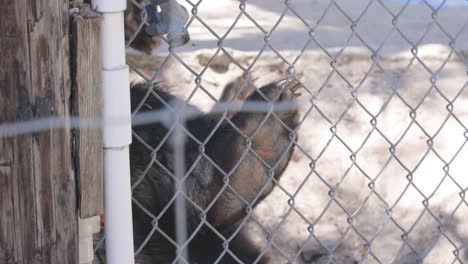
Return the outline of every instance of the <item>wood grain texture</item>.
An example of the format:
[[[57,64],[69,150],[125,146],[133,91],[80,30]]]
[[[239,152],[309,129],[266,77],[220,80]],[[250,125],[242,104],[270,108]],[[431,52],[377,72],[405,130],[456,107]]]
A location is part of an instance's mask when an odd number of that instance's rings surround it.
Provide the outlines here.
[[[101,31],[101,17],[87,18],[80,17],[72,22],[73,38],[73,77],[73,115],[85,118],[98,118],[102,117],[103,102],[102,93],[102,81],[100,68],[102,68],[101,57],[100,37]],[[86,121],[80,123],[80,128],[75,131],[75,164],[79,186],[79,205],[81,218],[87,218],[98,215],[103,212],[103,152],[102,129],[90,128]]]
[[[69,127],[58,129],[50,129],[46,131],[0,138],[0,198],[0,263],[78,263],[77,205],[76,180],[72,169],[71,154],[71,140]],[[68,1],[62,0],[18,0],[16,1],[3,1],[0,7],[0,76],[0,123],[9,122],[20,122],[35,118],[55,116],[65,117],[69,116],[70,106],[69,36]]]

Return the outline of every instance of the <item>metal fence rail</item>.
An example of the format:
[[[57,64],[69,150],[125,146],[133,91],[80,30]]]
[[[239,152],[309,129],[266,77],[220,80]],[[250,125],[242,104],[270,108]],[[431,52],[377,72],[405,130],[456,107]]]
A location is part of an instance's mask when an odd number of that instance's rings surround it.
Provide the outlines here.
[[[275,262],[310,262],[323,260],[328,263],[343,263],[342,249],[353,236],[356,262],[377,263],[408,263],[430,261],[432,251],[442,240],[450,245],[450,259],[444,259],[448,263],[463,263],[468,261],[466,237],[460,240],[448,227],[458,218],[457,213],[468,210],[466,196],[467,182],[458,176],[452,175],[452,164],[462,158],[468,136],[466,121],[456,110],[465,93],[468,82],[466,77],[467,61],[465,53],[457,47],[457,41],[467,34],[468,18],[455,34],[445,28],[438,14],[451,1],[441,1],[437,4],[424,0],[423,4],[430,13],[430,21],[419,39],[408,35],[399,21],[412,4],[409,0],[397,10],[386,1],[380,0],[361,1],[363,5],[359,14],[351,15],[339,1],[330,1],[321,16],[312,20],[304,17],[291,0],[284,1],[276,23],[270,28],[264,28],[255,17],[255,10],[248,1],[239,1],[237,16],[223,34],[219,34],[198,14],[202,1],[185,1],[191,8],[186,28],[190,31],[192,23],[199,23],[210,32],[217,43],[217,49],[201,69],[193,69],[174,48],[169,47],[169,53],[158,68],[149,75],[135,63],[129,62],[130,68],[145,81],[147,89],[143,101],[139,102],[133,114],[135,120],[145,122],[159,121],[165,125],[168,132],[156,147],[145,141],[138,131],[133,131],[134,141],[147,148],[149,162],[144,170],[134,172],[133,191],[138,187],[151,169],[162,170],[171,180],[175,187],[166,204],[158,214],[141,204],[138,197],[133,197],[134,208],[139,208],[152,224],[149,233],[134,248],[138,259],[144,248],[153,246],[150,241],[155,236],[162,237],[177,250],[177,257],[169,262],[190,263],[188,247],[202,228],[206,228],[219,237],[224,248],[215,262],[222,262],[223,255],[231,255],[238,263],[242,261],[229,249],[229,244],[249,222],[253,222],[266,238],[257,262],[270,251],[275,251]],[[291,83],[298,82],[304,94],[295,105],[285,104],[284,109],[298,107],[301,114],[297,126],[290,128],[283,124],[290,134],[290,146],[306,161],[295,165],[304,175],[297,176],[301,182],[293,189],[285,187],[271,175],[256,197],[249,200],[236,193],[237,198],[243,202],[247,211],[238,228],[227,237],[219,232],[216,226],[207,219],[209,212],[225,190],[235,192],[229,178],[248,153],[259,160],[272,175],[282,159],[274,164],[267,162],[249,145],[230,171],[223,171],[205,150],[222,124],[227,123],[248,142],[255,136],[246,134],[231,121],[228,110],[266,113],[257,130],[270,118],[280,120],[278,109],[267,103],[248,103],[242,108],[231,102],[218,103],[213,112],[221,117],[203,140],[186,129],[186,124],[201,114],[186,107],[183,101],[175,105],[153,91],[153,85],[160,77],[169,60],[174,60],[192,74],[195,82],[194,88],[184,102],[191,101],[195,93],[204,93],[213,100],[217,100],[206,86],[206,73],[217,56],[225,56],[243,72],[240,91],[250,88],[258,92],[259,88],[252,75],[257,62],[267,52],[274,55],[284,65],[286,82],[281,92]],[[190,187],[184,184],[196,168],[206,163],[219,170],[225,181],[207,208],[200,207],[197,201],[191,201]],[[225,44],[241,19],[249,20],[263,35],[263,41],[248,65],[238,61]],[[286,16],[293,16],[303,23],[308,39],[295,55],[287,57],[270,41]],[[273,202],[287,205],[287,209],[277,223],[267,228],[252,207],[270,181],[283,199]],[[350,26],[341,47],[332,51],[321,42],[318,30],[332,10],[345,17]],[[361,21],[373,4],[385,9],[391,28],[377,45],[369,42],[360,30]],[[408,45],[411,55],[406,66],[395,73],[390,71],[382,51],[389,39],[395,36],[402,38]],[[330,70],[319,84],[304,81],[310,73],[297,71],[297,65],[313,45],[326,59],[320,62]],[[365,48],[369,68],[355,82],[343,68],[343,59],[353,40]],[[420,48],[426,36],[434,29],[443,33],[448,52],[436,67],[429,65]],[[322,121],[330,131],[321,148],[311,152],[303,145],[314,138],[294,137],[301,131],[313,114]],[[301,220],[308,234],[295,249],[286,250],[276,240],[285,233],[279,230],[293,215]],[[379,107],[369,106],[369,100],[362,100],[361,91],[376,71],[392,83]],[[456,93],[449,93],[440,87],[439,80],[445,68],[453,59],[464,63],[465,71]],[[342,86],[339,92],[348,99],[336,108],[341,110],[331,116],[321,104],[321,100],[331,80],[339,80]],[[409,122],[405,124],[397,137],[381,126],[383,118],[396,101],[402,106],[398,110],[409,116]],[[349,142],[349,137],[339,129],[345,126],[350,112],[356,110],[367,123],[366,131],[358,144]],[[401,89],[402,83],[413,74],[411,70],[417,64],[425,74],[426,89],[416,101]],[[408,192],[417,192],[421,206],[410,224],[402,224],[401,215],[393,213]],[[437,146],[440,136],[449,121],[453,123],[463,140],[457,142],[451,155],[441,153]],[[427,145],[422,151],[415,149],[413,154],[419,157],[413,165],[398,151],[415,128]],[[439,106],[445,108],[442,121],[430,128],[418,118],[429,110],[423,105],[432,96],[437,96]],[[387,172],[397,165],[394,176],[406,181],[403,189],[394,190],[397,199],[390,199],[378,186]],[[310,181],[322,186],[329,198],[316,201],[312,196],[307,207],[297,208],[298,197]],[[419,167],[430,156],[442,166],[431,174],[425,174],[426,179],[437,176],[437,182],[430,192],[420,186]],[[323,232],[316,232],[330,213],[336,216],[344,227],[333,244],[323,238]],[[377,170],[368,171],[365,149],[377,136],[385,149]],[[453,206],[444,214],[432,206],[443,184],[454,184]],[[364,182],[367,189],[353,190],[359,194],[354,206],[350,206],[340,197],[351,175],[360,175],[359,181]],[[335,173],[321,171],[332,145],[339,145],[349,157],[337,161],[343,168]],[[127,48],[149,24],[144,4],[132,0],[132,8],[140,10],[141,20],[134,32],[128,32]],[[438,230],[424,249],[413,238],[421,226],[425,226],[428,218]],[[393,228],[392,234],[399,237],[401,243],[382,258],[380,240],[385,238],[388,226]],[[162,230],[158,223],[173,205],[175,209],[175,231]],[[372,232],[363,228],[362,215],[368,208],[372,202],[374,213],[380,215],[379,222],[372,222]],[[159,153],[164,144],[172,144],[175,158],[172,168],[159,159]],[[153,115],[141,112],[148,100],[157,100],[167,107]],[[199,149],[193,164],[186,164],[186,145],[189,141]],[[190,230],[186,221],[188,206],[199,214],[198,223]],[[311,242],[316,244],[317,255],[307,256]],[[311,218],[307,208],[322,208]],[[323,175],[340,173],[334,181]],[[462,233],[466,233],[467,224],[460,223]],[[170,43],[166,37],[160,36],[163,42]]]

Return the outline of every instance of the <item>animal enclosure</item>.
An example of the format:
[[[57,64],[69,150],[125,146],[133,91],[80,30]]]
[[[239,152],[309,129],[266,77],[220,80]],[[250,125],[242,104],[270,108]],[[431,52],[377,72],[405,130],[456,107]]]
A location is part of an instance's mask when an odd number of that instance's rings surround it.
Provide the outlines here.
[[[135,263],[435,263],[468,263],[468,164],[468,3],[461,0],[362,0],[356,1],[334,0],[177,0],[187,11],[187,19],[174,22],[170,18],[184,13],[165,13],[164,4],[171,1],[148,1],[128,0],[125,16],[126,62],[130,68],[132,142],[129,148]],[[95,263],[105,263],[107,254],[119,254],[105,251],[106,239],[102,229],[94,244]],[[0,138],[10,138],[21,127],[0,120]],[[161,29],[166,19],[177,24],[178,28]],[[0,176],[4,166],[0,155]],[[103,127],[99,121],[90,126]]]
[[[162,37],[160,46],[150,56],[141,54],[131,47],[133,41],[145,28],[143,21],[128,38],[128,62],[133,71],[133,77],[149,84],[162,81],[181,98],[207,112],[213,107],[223,114],[225,109],[216,107],[223,95],[223,88],[236,80],[241,94],[243,89],[256,89],[267,83],[284,78],[300,83],[302,96],[298,100],[300,116],[297,126],[290,128],[299,135],[290,141],[294,148],[294,153],[281,179],[269,179],[275,186],[274,191],[253,210],[248,210],[236,232],[244,228],[262,251],[257,260],[270,253],[272,263],[416,263],[443,263],[466,262],[467,205],[465,196],[467,185],[464,161],[466,157],[466,63],[467,17],[460,14],[468,10],[465,4],[454,1],[406,1],[402,4],[389,1],[316,1],[312,3],[308,1],[228,1],[222,4],[214,1],[182,2],[191,14],[186,26],[191,37],[192,45],[169,49],[169,40]],[[176,248],[189,244],[197,230],[188,233],[182,242],[170,236],[155,224],[147,236],[164,236]],[[190,177],[190,171],[197,164],[186,164],[185,168],[171,174],[174,179]],[[201,149],[209,143],[209,138],[202,142],[185,130],[180,140],[194,140]],[[156,223],[171,206],[160,212],[145,211]],[[274,115],[269,106],[259,105],[248,109]],[[151,147],[136,134],[135,138],[157,155],[160,145]],[[148,18],[143,6],[133,1],[133,8],[141,9],[141,18]],[[201,216],[198,228],[210,226],[210,222]],[[145,247],[144,241],[136,246],[137,257]],[[235,239],[235,234],[221,239],[225,244]],[[195,206],[188,196],[184,196],[186,206]],[[207,154],[202,152],[197,158],[210,160]],[[156,159],[152,166],[165,169]],[[196,208],[201,215],[207,212],[206,208]],[[233,254],[227,247],[222,254]],[[244,200],[246,209],[253,205]],[[177,195],[173,195],[174,208]]]

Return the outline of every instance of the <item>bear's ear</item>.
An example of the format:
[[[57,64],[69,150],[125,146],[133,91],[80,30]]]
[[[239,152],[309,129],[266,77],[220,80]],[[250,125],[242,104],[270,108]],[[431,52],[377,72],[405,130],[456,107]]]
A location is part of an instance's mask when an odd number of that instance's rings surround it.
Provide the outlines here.
[[[211,112],[215,112],[215,111],[220,104],[225,104],[234,101],[244,101],[257,89],[253,86],[252,81],[248,81],[243,78],[245,77],[239,76],[234,80],[226,84],[220,97],[217,104],[214,105]],[[230,119],[235,115],[236,111],[228,111],[226,117]],[[210,114],[214,119],[218,120],[223,114],[217,113]]]
[[[246,100],[255,90],[254,86],[252,85],[250,81],[245,80],[242,76],[241,76],[228,83],[224,88],[221,96],[219,99],[220,102],[228,102],[234,100]]]
[[[288,85],[282,82],[276,82],[265,86],[247,98],[247,102],[262,102],[269,101],[265,98],[276,98],[278,103],[291,103],[291,107],[281,112],[247,112],[241,111],[237,113],[216,132],[212,146],[214,155],[219,167],[223,169],[228,183],[222,191],[223,192],[214,205],[210,213],[214,224],[218,226],[228,226],[236,222],[244,216],[247,209],[253,207],[272,191],[274,184],[279,178],[289,162],[296,140],[295,130],[298,120],[298,115],[295,102],[297,85]],[[215,144],[221,142],[224,144]]]

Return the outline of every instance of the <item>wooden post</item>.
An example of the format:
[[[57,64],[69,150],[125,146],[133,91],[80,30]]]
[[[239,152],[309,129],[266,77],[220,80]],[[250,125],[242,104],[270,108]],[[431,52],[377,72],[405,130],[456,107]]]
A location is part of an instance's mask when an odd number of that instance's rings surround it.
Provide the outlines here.
[[[76,182],[71,160],[71,140],[69,127],[40,132],[0,138],[0,263],[78,263],[78,242],[77,225],[78,219]],[[70,80],[68,0],[17,0],[1,2],[0,10],[0,123],[11,122],[20,122],[36,118],[53,116],[68,117],[70,109]]]
[[[101,17],[96,15],[93,11],[89,11],[90,16],[84,16],[77,13],[72,23],[73,41],[73,84],[73,115],[85,118],[101,118],[103,108],[101,67],[102,69],[101,56],[100,36],[101,30]],[[77,128],[74,138],[76,159],[75,164],[79,186],[79,206],[81,218],[87,218],[100,215],[103,211],[103,151],[102,130],[95,128],[86,128],[85,122],[81,122],[79,130]]]

